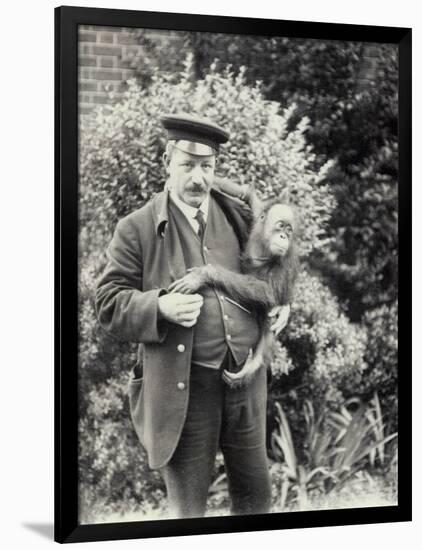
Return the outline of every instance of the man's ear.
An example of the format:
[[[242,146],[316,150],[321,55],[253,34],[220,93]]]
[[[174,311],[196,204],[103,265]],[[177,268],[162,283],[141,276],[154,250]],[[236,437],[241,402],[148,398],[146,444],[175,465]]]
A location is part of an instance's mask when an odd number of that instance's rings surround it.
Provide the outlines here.
[[[162,158],[165,169],[167,174],[169,174],[169,166],[170,160],[168,155],[167,152],[164,152]]]

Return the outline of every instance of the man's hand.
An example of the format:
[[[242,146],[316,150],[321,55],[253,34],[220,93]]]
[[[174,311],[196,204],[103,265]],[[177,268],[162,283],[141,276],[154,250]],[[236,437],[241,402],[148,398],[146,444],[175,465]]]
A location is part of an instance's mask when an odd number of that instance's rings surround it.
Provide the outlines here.
[[[272,318],[272,321],[270,327],[271,330],[276,336],[286,327],[290,312],[290,305],[284,305],[282,306],[276,306],[268,313],[268,317]]]
[[[201,267],[197,267],[191,268],[187,270],[187,274],[181,278],[171,283],[168,288],[169,292],[174,293],[191,294],[197,292],[201,287],[205,285],[206,281],[206,266]]]
[[[164,294],[158,298],[158,305],[159,311],[164,318],[169,321],[187,328],[195,325],[203,303],[203,298],[200,294],[187,295],[176,293],[169,294]]]

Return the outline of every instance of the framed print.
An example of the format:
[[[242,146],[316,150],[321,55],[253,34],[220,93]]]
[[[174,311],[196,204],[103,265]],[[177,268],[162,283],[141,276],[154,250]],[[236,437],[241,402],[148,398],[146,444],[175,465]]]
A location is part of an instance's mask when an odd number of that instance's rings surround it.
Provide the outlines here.
[[[56,222],[55,541],[73,542],[401,521],[411,520],[411,375],[410,371],[411,227],[411,29],[69,7],[55,10],[55,218]]]

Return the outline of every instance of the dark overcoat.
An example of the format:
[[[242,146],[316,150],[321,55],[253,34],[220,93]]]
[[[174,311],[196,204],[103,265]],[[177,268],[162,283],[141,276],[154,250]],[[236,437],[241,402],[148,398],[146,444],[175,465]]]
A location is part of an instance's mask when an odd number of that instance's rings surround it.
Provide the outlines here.
[[[193,341],[193,328],[187,328],[160,319],[158,312],[158,297],[166,291],[171,282],[183,276],[186,272],[181,245],[174,228],[168,222],[168,190],[158,194],[143,207],[130,214],[118,222],[113,238],[107,250],[108,262],[96,289],[96,308],[100,324],[110,333],[121,340],[141,343],[143,374],[130,382],[129,391],[132,418],[138,437],[147,451],[150,468],[160,468],[169,461],[177,445],[184,423],[187,412],[191,358]],[[215,190],[211,190],[212,197],[217,201],[237,235],[241,248],[246,242],[252,219],[251,213],[235,199]]]

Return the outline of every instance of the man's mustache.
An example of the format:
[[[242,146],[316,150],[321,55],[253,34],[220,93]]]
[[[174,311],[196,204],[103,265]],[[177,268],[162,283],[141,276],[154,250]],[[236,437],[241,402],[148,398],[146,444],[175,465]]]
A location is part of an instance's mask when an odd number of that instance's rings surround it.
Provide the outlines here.
[[[203,184],[192,184],[186,187],[188,188],[185,188],[189,191],[197,192],[206,190],[207,186]]]

